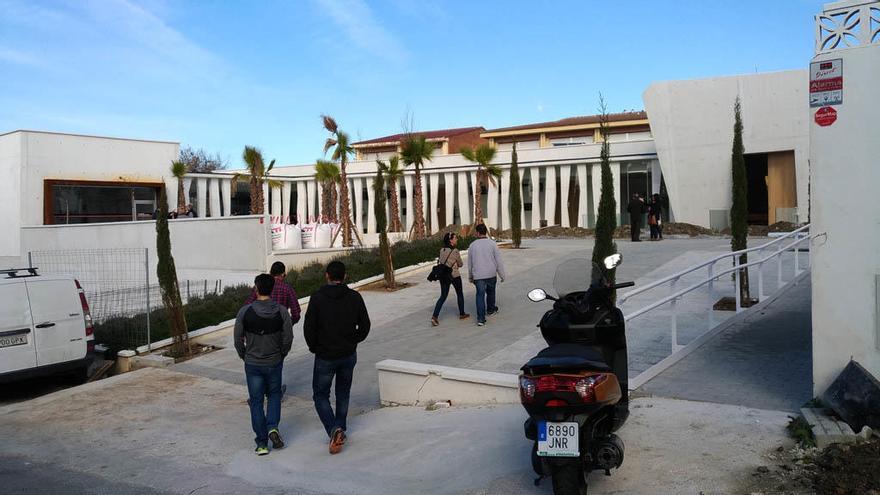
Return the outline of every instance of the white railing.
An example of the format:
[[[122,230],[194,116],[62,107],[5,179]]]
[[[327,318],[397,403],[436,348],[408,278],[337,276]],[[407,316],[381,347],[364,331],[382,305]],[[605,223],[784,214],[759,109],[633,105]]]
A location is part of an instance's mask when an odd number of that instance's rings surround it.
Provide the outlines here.
[[[715,289],[715,280],[733,273],[735,278],[736,312],[741,312],[743,308],[739,288],[741,270],[757,266],[758,288],[758,301],[765,299],[763,266],[776,258],[777,278],[776,291],[782,289],[789,282],[783,282],[782,255],[788,251],[794,249],[794,267],[792,280],[802,273],[799,260],[800,244],[810,239],[810,225],[808,224],[763,245],[717,256],[707,261],[618,296],[617,305],[623,305],[627,300],[661,286],[669,285],[670,294],[646,306],[626,314],[624,318],[628,321],[668,304],[671,310],[671,322],[670,326],[672,351],[674,353],[683,347],[678,344],[677,335],[677,302],[684,296],[704,286],[708,286],[708,304],[707,313],[708,331],[716,326],[714,315]],[[707,278],[677,291],[677,285],[681,278],[703,268],[707,268]],[[784,244],[766,256],[744,264],[740,264],[739,257],[743,254],[757,252],[759,256],[769,249]],[[732,259],[732,267],[716,273],[715,266],[719,261]],[[807,265],[810,265],[810,250],[807,248]]]

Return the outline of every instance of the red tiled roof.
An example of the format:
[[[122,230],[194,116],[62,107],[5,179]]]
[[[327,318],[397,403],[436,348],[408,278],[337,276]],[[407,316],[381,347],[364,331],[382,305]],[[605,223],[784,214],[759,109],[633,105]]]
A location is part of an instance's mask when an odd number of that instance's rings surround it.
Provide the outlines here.
[[[600,115],[592,115],[588,116],[581,116],[566,118],[554,121],[529,124],[485,130],[485,133],[489,133],[535,129],[547,127],[557,127],[599,123],[600,119]],[[613,122],[633,120],[642,120],[648,118],[646,111],[639,111],[635,112],[625,112],[608,114],[608,118],[609,122]]]
[[[484,127],[480,126],[478,127],[470,127],[416,132],[411,133],[417,135],[421,135],[428,139],[446,138],[474,131],[485,131]],[[404,139],[407,133],[396,134],[353,143],[353,146],[365,145],[381,143],[397,143]]]

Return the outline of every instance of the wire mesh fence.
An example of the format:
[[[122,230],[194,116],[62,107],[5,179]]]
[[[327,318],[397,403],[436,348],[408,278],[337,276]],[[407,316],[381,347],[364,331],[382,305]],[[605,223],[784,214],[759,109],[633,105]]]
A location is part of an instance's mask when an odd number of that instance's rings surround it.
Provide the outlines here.
[[[30,266],[37,268],[41,275],[70,275],[77,279],[82,287],[90,307],[95,329],[96,342],[104,345],[113,350],[132,349],[166,338],[161,323],[157,331],[157,320],[161,320],[163,315],[157,315],[157,309],[162,309],[161,294],[158,284],[150,282],[149,276],[151,268],[148,249],[115,248],[110,249],[33,251],[29,253]],[[179,282],[182,303],[186,304],[191,300],[220,293],[223,283],[219,280],[184,280]]]

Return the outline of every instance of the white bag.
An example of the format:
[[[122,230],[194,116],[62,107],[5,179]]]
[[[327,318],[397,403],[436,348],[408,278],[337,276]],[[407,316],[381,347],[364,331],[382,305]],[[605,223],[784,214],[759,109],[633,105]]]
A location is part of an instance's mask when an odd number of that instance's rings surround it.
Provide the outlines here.
[[[315,236],[317,224],[312,223],[302,225],[302,249],[315,249]]]
[[[301,250],[303,246],[303,242],[302,229],[297,225],[286,225],[285,228],[286,241],[285,244],[286,249]]]
[[[271,234],[272,249],[276,250],[285,248],[285,228],[284,224],[278,223],[273,223],[270,230]]]
[[[317,225],[315,236],[315,248],[330,248],[331,246],[332,234],[333,230],[330,224],[323,223]]]

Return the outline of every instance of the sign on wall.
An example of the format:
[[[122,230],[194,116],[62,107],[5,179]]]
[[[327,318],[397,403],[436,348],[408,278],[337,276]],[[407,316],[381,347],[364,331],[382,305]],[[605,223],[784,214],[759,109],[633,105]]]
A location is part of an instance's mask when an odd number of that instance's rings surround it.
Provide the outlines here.
[[[815,123],[822,127],[826,127],[832,125],[837,119],[837,113],[835,109],[829,106],[820,108],[815,114],[814,117]]]
[[[842,59],[825,60],[810,63],[810,107],[821,107],[831,105],[840,105],[843,101],[843,78]]]

